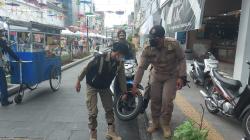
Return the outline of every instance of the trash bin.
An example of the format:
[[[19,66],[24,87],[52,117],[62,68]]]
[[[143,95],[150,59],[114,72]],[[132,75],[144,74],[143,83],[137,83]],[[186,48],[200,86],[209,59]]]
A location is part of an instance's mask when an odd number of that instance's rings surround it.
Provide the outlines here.
[[[193,58],[193,54],[192,49],[187,49],[186,48],[185,53],[186,60],[192,60]]]

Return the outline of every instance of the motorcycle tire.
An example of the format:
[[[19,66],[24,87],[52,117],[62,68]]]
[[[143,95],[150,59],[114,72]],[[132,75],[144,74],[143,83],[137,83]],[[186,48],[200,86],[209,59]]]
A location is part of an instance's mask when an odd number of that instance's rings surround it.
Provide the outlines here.
[[[244,116],[242,123],[243,128],[246,136],[248,140],[249,138],[250,140],[250,111],[248,111]]]
[[[118,119],[122,120],[123,121],[127,121],[132,120],[136,118],[140,112],[143,104],[143,97],[140,93],[140,95],[137,95],[138,101],[136,108],[130,113],[128,114],[123,114],[120,110],[119,106],[122,101],[122,95],[120,95],[116,100],[115,98],[114,107],[114,111]]]

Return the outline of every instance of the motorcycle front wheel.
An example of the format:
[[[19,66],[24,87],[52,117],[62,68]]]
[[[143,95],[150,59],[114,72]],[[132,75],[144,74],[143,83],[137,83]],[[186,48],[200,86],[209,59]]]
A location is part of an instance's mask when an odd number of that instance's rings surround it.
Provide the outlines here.
[[[244,116],[242,123],[243,128],[245,132],[247,138],[249,139],[250,137],[250,111],[248,111]]]
[[[137,117],[141,110],[143,102],[143,96],[140,94],[139,94],[135,96],[130,93],[129,92],[126,100],[124,100],[122,99],[122,95],[115,99],[114,107],[114,111],[116,115],[118,118],[119,119],[123,121],[127,121],[132,120]]]

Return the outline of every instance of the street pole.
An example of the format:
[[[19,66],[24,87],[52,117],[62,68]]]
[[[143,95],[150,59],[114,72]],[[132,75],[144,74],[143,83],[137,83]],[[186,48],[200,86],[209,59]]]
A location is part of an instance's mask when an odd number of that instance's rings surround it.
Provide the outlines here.
[[[106,47],[108,47],[108,43],[107,32],[107,26],[106,29],[106,42],[105,40],[106,44]]]
[[[87,20],[87,49],[89,53],[90,49],[89,51],[89,46],[88,39],[89,39],[88,34],[88,16],[86,16]]]

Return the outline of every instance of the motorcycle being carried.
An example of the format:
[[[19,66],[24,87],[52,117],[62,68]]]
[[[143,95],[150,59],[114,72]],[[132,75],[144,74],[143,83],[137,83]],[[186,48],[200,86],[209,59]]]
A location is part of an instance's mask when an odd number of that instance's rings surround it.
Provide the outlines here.
[[[125,121],[131,120],[138,116],[141,110],[143,102],[143,98],[142,93],[143,93],[143,89],[142,85],[139,85],[138,88],[140,92],[134,95],[131,90],[132,90],[133,82],[136,70],[137,65],[135,60],[133,59],[129,59],[131,60],[125,60],[124,64],[125,68],[126,81],[127,87],[126,99],[123,98],[123,94],[120,93],[119,88],[117,90],[117,85],[115,81],[113,89],[111,86],[111,90],[114,89],[114,111],[118,119]]]
[[[211,68],[216,69],[218,68],[218,62],[215,57],[214,57],[212,53],[208,52],[208,58],[203,60],[205,61],[203,62],[199,62],[198,60],[194,60],[193,64],[191,64],[192,70],[190,71],[190,75],[191,77],[194,81],[194,83],[199,85],[204,86],[204,87],[207,91],[209,87],[210,74],[209,76],[210,70]]]
[[[201,91],[203,90],[200,91],[204,97],[205,99],[205,103],[206,107],[210,113],[215,114],[219,112],[229,117],[234,117],[241,121],[247,138],[250,138],[250,76],[249,74],[248,83],[243,92],[238,91],[242,85],[240,81],[226,78],[219,74],[216,70],[212,69],[210,73],[212,85],[207,92]],[[246,63],[250,66],[250,61]]]

